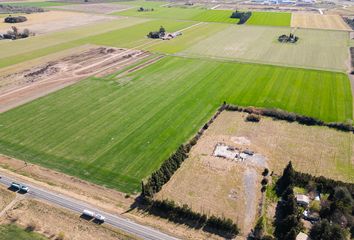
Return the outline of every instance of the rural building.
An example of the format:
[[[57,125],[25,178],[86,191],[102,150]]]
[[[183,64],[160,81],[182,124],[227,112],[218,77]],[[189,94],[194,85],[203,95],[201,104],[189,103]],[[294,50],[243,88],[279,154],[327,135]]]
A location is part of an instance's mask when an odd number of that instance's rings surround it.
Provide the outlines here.
[[[310,201],[309,197],[305,195],[298,194],[297,196],[296,194],[296,200],[298,204],[306,207],[309,205]]]

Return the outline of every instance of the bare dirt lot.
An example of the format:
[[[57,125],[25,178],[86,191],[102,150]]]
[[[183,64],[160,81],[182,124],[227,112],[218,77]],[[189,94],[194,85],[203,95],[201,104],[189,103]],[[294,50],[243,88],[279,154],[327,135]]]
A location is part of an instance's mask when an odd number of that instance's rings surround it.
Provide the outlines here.
[[[92,13],[107,14],[120,11],[126,10],[132,8],[132,6],[126,5],[107,3],[89,3],[85,4],[76,4],[70,5],[56,6],[51,8],[60,9],[74,11],[85,12]]]
[[[21,64],[18,68],[0,69],[0,112],[2,112],[62,88],[90,76],[103,72],[107,74],[114,72],[143,58],[150,55],[145,51],[116,48],[96,47],[92,48],[54,60],[37,65],[30,68],[21,68]]]
[[[0,33],[5,33],[10,30],[11,26],[15,26],[22,30],[26,28],[38,35],[38,34],[42,34],[61,30],[84,25],[104,21],[108,21],[117,18],[113,16],[98,15],[94,14],[64,11],[47,11],[47,12],[27,14],[24,15],[28,20],[25,22],[13,24],[4,23],[2,17],[0,20]]]
[[[291,27],[307,28],[318,29],[339,30],[351,31],[351,29],[344,21],[341,16],[337,15],[324,15],[313,13],[292,13]]]
[[[216,144],[221,143],[231,147],[236,147],[240,149],[247,149],[250,147],[243,138],[235,139],[227,135],[217,133],[216,130],[223,121],[223,113],[203,136],[193,148],[188,159],[184,162],[182,166],[157,195],[157,199],[171,199],[180,204],[186,204],[196,211],[229,218],[236,222],[241,229],[241,234],[246,237],[254,225],[257,215],[257,208],[261,200],[261,188],[262,172],[267,165],[266,160],[256,161],[238,161],[214,156],[213,154]]]
[[[246,113],[232,112],[223,112],[208,129],[191,151],[190,156],[157,195],[157,199],[170,199],[181,205],[186,204],[195,210],[209,214],[215,214],[233,219],[241,228],[242,232],[245,236],[254,225],[257,215],[262,196],[260,190],[261,172],[267,167],[276,174],[281,174],[288,161],[292,161],[295,168],[300,171],[345,181],[354,182],[354,161],[353,154],[354,142],[353,134],[338,131],[323,127],[312,127],[281,121],[275,121],[270,118],[262,118],[260,123],[245,122]],[[216,145],[222,143],[234,149],[248,149],[263,157],[250,160],[238,161],[213,156]]]
[[[127,239],[137,239],[127,235],[114,229],[112,229],[104,225],[98,225],[81,218],[78,214],[75,214],[61,208],[53,206],[37,200],[21,199],[10,209],[5,214],[0,220],[1,224],[15,223],[24,228],[28,228],[30,225],[36,231],[51,239],[59,239],[59,236],[64,236],[64,239],[81,240],[92,240],[101,239],[114,240],[118,239],[122,240]]]

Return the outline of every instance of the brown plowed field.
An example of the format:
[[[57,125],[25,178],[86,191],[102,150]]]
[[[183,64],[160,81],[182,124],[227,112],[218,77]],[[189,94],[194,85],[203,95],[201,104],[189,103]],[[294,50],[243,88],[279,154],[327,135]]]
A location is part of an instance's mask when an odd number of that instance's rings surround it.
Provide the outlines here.
[[[349,27],[339,15],[325,15],[310,13],[292,13],[291,27],[292,27],[319,29],[338,30],[351,31],[350,27]]]

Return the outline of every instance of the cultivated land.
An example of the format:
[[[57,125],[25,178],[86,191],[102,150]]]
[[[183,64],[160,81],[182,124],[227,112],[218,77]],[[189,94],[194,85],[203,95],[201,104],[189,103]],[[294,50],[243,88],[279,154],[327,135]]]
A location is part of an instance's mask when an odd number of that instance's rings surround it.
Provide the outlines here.
[[[289,34],[292,30],[289,28],[237,26],[229,26],[229,27],[199,42],[188,48],[180,53],[184,55],[210,57],[265,63],[269,63],[273,64],[314,68],[338,70],[343,71],[347,70],[348,52],[347,46],[348,38],[348,33],[339,31],[296,29],[295,34],[301,39],[295,44],[285,44],[277,42],[277,37],[283,34]]]
[[[252,12],[251,18],[245,23],[248,25],[256,25],[275,26],[290,26],[291,18],[291,13],[286,13],[268,12]]]
[[[292,13],[291,27],[321,29],[340,30],[351,31],[351,29],[344,21],[341,16],[337,15],[324,15],[309,13]]]
[[[15,26],[22,30],[27,27],[28,29],[36,34],[40,34],[52,32],[62,30],[66,30],[71,28],[94,23],[116,19],[111,16],[97,15],[81,13],[61,11],[47,11],[49,12],[34,13],[25,15],[28,20],[25,22],[13,24],[9,24],[4,22],[3,18],[0,18],[0,33],[5,33],[10,30],[11,26]],[[15,15],[21,15],[20,13]]]
[[[151,54],[143,51],[117,48],[96,47],[92,46],[87,49],[80,49],[74,54],[68,54],[64,57],[55,59],[53,57],[50,62],[46,62],[41,64],[29,66],[21,66],[19,63],[16,68],[8,68],[0,71],[0,112],[2,112],[40,97],[72,84],[93,75],[97,74],[106,75],[117,71],[135,63]]]
[[[116,13],[116,15],[125,16],[130,16],[150,18],[163,18],[176,19],[197,21],[204,22],[211,22],[230,23],[235,24],[240,20],[231,18],[230,17],[233,11],[231,10],[211,10],[200,8],[190,8],[168,7],[155,7],[154,11],[138,12],[136,8],[121,12]],[[253,12],[251,17],[246,24],[253,25],[280,26],[290,26],[291,17],[291,13],[262,12]]]
[[[211,115],[223,101],[246,106],[250,105],[279,108],[319,118],[326,121],[344,121],[352,118],[352,100],[348,78],[346,74],[260,65],[242,64],[171,57],[167,57],[143,69],[118,78],[113,75],[106,78],[92,78],[0,115],[1,130],[0,135],[0,152],[5,154],[36,163],[94,182],[114,187],[125,192],[138,191],[141,179],[147,176],[159,166],[177,146],[188,139]]]

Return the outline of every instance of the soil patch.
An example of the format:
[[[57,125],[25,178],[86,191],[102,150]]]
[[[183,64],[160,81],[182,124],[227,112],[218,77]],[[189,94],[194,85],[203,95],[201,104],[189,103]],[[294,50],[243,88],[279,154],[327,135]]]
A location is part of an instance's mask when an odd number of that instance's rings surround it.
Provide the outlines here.
[[[87,77],[103,72],[107,74],[114,72],[149,55],[146,51],[133,50],[117,48],[95,47],[90,49],[52,61],[19,71],[17,70],[11,73],[5,70],[6,74],[0,74],[0,112],[2,112],[39,97],[67,86]]]

